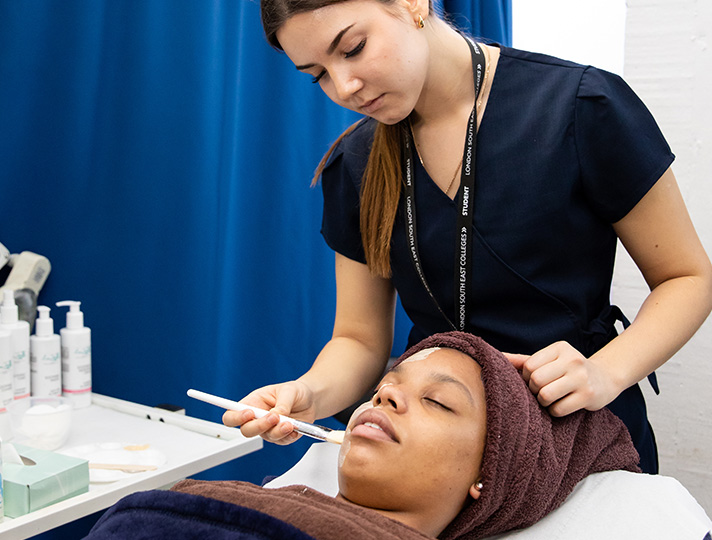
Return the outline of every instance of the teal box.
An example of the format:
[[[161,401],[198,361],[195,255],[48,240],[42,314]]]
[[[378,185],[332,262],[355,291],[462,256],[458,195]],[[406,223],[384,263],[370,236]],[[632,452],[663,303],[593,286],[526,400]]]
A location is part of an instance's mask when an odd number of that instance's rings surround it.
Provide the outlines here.
[[[45,507],[88,491],[89,483],[89,474],[88,461],[44,450],[40,450],[15,443],[15,448],[20,455],[34,461],[36,465],[23,465],[8,463],[3,463],[3,479],[5,515],[14,518]]]

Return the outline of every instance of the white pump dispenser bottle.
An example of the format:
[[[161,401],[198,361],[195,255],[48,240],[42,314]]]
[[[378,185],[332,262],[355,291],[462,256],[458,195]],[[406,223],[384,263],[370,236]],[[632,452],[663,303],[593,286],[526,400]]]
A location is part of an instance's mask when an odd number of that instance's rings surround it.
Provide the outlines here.
[[[77,301],[64,301],[55,303],[59,306],[70,306],[66,319],[66,327],[60,330],[62,357],[62,395],[69,398],[75,408],[88,407],[91,403],[91,390],[92,386],[91,369],[91,334],[90,329],[84,326],[83,315],[79,308],[81,303]]]
[[[12,365],[12,337],[10,333],[6,331],[0,330],[0,413],[7,413],[7,407],[14,399],[13,391],[14,373]]]
[[[54,326],[53,321],[50,317],[50,308],[46,306],[38,306],[37,310],[39,314],[35,324],[35,334],[30,337],[31,393],[33,397],[53,397],[62,395],[62,369],[60,336],[54,333]]]
[[[6,288],[3,292],[3,302],[0,308],[0,331],[5,331],[11,334],[13,353],[12,359],[14,376],[13,385],[14,400],[28,398],[30,395],[30,327],[27,321],[19,320],[19,309],[15,302],[14,291]]]
[[[13,435],[9,413],[7,409],[8,405],[13,402],[13,384],[14,374],[12,364],[12,337],[10,333],[5,331],[0,330],[0,438],[4,440],[10,439]]]

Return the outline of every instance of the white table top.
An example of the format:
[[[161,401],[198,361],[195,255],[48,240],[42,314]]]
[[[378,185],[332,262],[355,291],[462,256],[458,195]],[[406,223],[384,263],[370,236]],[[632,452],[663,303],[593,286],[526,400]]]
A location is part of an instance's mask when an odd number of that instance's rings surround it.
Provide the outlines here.
[[[6,518],[0,525],[0,535],[3,540],[24,539],[109,507],[123,497],[134,492],[165,487],[189,476],[262,448],[262,438],[244,438],[237,429],[171,412],[100,395],[94,393],[91,407],[73,410],[72,429],[68,442],[58,451],[86,444],[112,442],[143,445],[147,444],[166,455],[168,461],[156,470],[132,474],[116,482],[91,484],[88,492],[14,519]]]

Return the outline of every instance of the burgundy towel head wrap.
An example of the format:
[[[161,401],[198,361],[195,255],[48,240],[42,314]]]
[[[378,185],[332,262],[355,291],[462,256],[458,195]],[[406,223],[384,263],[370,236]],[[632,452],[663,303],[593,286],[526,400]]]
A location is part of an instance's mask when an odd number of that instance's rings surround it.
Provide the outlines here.
[[[580,411],[561,418],[553,418],[539,404],[519,373],[501,353],[476,336],[461,332],[451,332],[431,336],[409,349],[394,365],[425,348],[438,347],[458,350],[470,356],[480,365],[486,398],[487,432],[481,471],[482,491],[478,500],[469,499],[463,509],[440,535],[442,539],[477,539],[532,525],[560,505],[580,480],[593,473],[612,470],[625,470],[639,472],[637,465],[639,458],[624,424],[606,408],[596,412]]]

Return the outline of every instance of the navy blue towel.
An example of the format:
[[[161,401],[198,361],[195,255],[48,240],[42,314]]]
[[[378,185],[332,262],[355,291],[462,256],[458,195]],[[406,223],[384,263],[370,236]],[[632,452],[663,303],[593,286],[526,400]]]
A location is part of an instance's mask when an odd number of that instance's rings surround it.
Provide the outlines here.
[[[291,525],[264,513],[218,500],[180,492],[154,490],[134,493],[122,499],[104,514],[84,539],[89,540],[206,540],[315,540]]]

